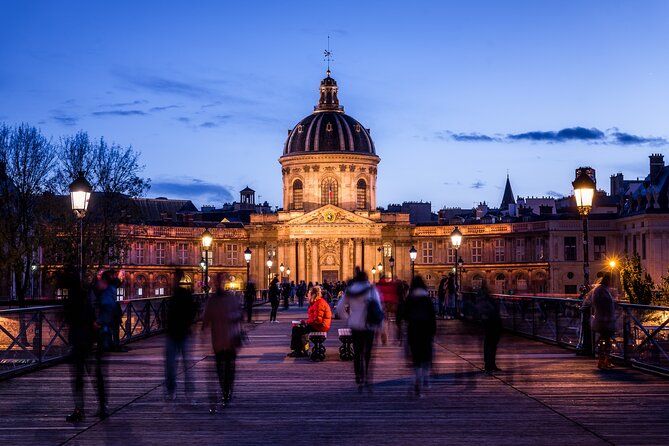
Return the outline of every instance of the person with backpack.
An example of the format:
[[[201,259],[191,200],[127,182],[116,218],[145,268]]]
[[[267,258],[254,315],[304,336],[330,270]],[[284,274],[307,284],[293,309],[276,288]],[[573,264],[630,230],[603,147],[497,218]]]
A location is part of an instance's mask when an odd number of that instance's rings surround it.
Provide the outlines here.
[[[383,313],[379,295],[375,287],[369,281],[366,273],[357,268],[355,276],[349,283],[343,296],[337,304],[336,311],[341,319],[348,319],[348,326],[351,330],[353,339],[355,381],[358,386],[358,392],[362,392],[364,386],[371,392],[372,383],[370,365],[375,332],[381,325],[383,321]]]

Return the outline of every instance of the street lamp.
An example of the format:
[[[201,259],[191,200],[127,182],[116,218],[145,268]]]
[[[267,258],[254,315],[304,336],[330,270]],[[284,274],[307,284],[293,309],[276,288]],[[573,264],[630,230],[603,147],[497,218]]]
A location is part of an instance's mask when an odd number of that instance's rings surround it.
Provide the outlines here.
[[[246,278],[246,287],[248,290],[248,286],[250,279],[250,263],[252,256],[252,252],[248,246],[244,252],[244,258],[246,262],[247,271]]]
[[[71,201],[71,207],[79,221],[80,236],[79,253],[80,280],[83,280],[84,267],[83,256],[83,219],[87,211],[92,190],[90,183],[86,179],[83,171],[79,171],[77,177],[69,186],[69,190]]]
[[[583,298],[590,288],[589,273],[588,230],[588,215],[592,208],[593,201],[596,185],[592,178],[588,174],[589,168],[578,168],[576,178],[572,183],[577,209],[582,218],[583,236],[583,248],[584,252],[583,263],[583,282],[582,290]],[[590,326],[590,308],[582,308],[581,330],[577,347],[577,353],[584,355],[591,355],[593,350],[591,329]]]
[[[392,255],[389,259],[389,263],[391,268],[391,279],[395,280],[394,279],[394,272],[395,260],[393,256]]]
[[[290,282],[290,277],[291,271],[290,267],[286,267],[286,270],[285,270],[287,278],[287,281]]]
[[[283,263],[281,263],[279,267],[281,278],[281,282],[283,282],[283,274],[285,270],[285,267]]]
[[[452,246],[454,250],[455,276],[455,302],[456,314],[459,314],[458,307],[458,294],[460,285],[458,278],[458,264],[459,262],[458,251],[461,245],[462,239],[462,234],[456,225],[450,235],[451,241]]]
[[[412,279],[412,281],[415,275],[415,261],[417,257],[417,252],[413,244],[409,251],[410,260],[411,260]]]
[[[596,184],[587,172],[588,168],[580,168],[580,172],[575,180],[572,184],[574,189],[574,195],[579,214],[581,215],[583,223],[583,238],[584,256],[583,265],[584,287],[587,291],[590,283],[589,278],[588,221],[588,215],[592,209],[594,194],[596,188]]]
[[[204,284],[203,288],[207,297],[209,292],[208,276],[209,256],[209,251],[213,241],[213,236],[207,228],[201,235],[201,241],[204,252],[204,264],[203,268],[204,272]]]
[[[372,269],[373,281],[372,281],[374,284],[375,280],[375,276],[377,271],[376,267],[372,267]]]
[[[380,262],[379,267],[376,268],[380,271],[382,271],[385,267],[385,250],[383,246],[381,246],[377,248],[377,251],[381,253],[382,259],[381,264]]]
[[[271,255],[270,255],[267,260],[266,264],[268,268],[268,289],[271,281],[271,268],[273,264],[272,260],[271,259]]]

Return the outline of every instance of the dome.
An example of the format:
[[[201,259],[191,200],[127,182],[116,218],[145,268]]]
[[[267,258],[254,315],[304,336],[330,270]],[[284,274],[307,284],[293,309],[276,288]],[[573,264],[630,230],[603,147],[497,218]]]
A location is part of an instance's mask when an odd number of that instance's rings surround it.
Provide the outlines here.
[[[373,142],[368,130],[355,119],[345,114],[343,108],[339,104],[337,93],[338,89],[336,81],[330,75],[329,69],[326,76],[321,82],[319,104],[314,108],[314,112],[300,121],[289,133],[284,149],[284,156],[289,155],[322,152],[349,152],[372,155],[376,156]]]

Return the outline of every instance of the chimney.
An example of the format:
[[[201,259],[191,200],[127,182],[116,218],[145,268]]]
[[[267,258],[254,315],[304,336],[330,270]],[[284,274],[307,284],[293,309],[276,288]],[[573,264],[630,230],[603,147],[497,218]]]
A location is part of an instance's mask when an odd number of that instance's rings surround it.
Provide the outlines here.
[[[664,167],[664,162],[662,154],[653,154],[649,156],[650,162],[650,179],[651,183],[656,183]]]

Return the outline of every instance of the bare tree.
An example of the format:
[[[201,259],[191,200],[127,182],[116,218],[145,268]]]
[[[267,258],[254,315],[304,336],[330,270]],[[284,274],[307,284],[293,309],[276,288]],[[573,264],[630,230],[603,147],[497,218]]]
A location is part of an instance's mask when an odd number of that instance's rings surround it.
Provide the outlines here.
[[[25,124],[12,128],[2,123],[0,127],[0,210],[0,247],[2,254],[0,261],[6,273],[5,277],[10,277],[20,304],[23,304],[30,285],[31,266],[44,234],[45,226],[45,217],[40,206],[43,196],[49,189],[50,181],[55,163],[55,153],[53,145],[46,139],[36,127]]]

